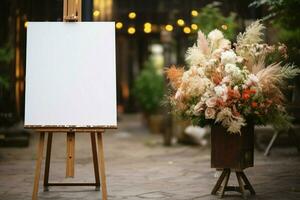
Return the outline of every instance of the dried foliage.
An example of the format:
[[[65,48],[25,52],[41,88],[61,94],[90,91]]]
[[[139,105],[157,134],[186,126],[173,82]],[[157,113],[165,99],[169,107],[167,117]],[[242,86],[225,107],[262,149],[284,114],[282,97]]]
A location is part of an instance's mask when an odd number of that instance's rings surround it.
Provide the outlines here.
[[[174,89],[178,89],[180,86],[181,82],[181,78],[184,72],[184,69],[182,68],[177,68],[177,67],[173,65],[174,66],[170,66],[172,67],[166,69],[165,72],[168,80],[170,81],[171,85]]]
[[[263,31],[265,28],[263,24],[261,24],[259,20],[257,21],[256,21],[247,27],[245,32],[244,33],[240,33],[237,37],[237,46],[244,46],[253,44],[262,42],[263,40]]]

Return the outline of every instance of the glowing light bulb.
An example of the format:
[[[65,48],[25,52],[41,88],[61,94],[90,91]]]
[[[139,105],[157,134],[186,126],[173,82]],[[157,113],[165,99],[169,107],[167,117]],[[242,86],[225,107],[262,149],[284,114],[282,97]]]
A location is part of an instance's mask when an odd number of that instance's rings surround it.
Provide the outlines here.
[[[191,33],[191,31],[190,27],[184,27],[183,32],[187,34]]]
[[[117,29],[121,29],[123,26],[122,22],[117,22],[115,26],[116,26]]]
[[[185,23],[183,19],[179,19],[178,18],[177,23],[179,26],[183,26]]]
[[[132,19],[136,18],[136,13],[134,12],[130,12],[128,15],[129,18]]]
[[[148,28],[152,26],[152,24],[148,22],[144,23],[144,25],[145,29],[147,27]]]
[[[192,9],[191,14],[193,17],[199,16],[197,15],[199,14],[198,11],[194,10],[193,10]]]
[[[152,30],[151,27],[145,27],[144,30],[145,33],[151,33]]]
[[[169,32],[173,31],[173,26],[169,24],[168,23],[165,27],[165,30]]]
[[[133,27],[129,27],[127,31],[128,31],[129,34],[134,34],[136,31],[137,30]]]
[[[198,29],[198,25],[196,24],[191,24],[191,28],[194,30],[197,30]]]
[[[100,15],[100,11],[99,10],[95,10],[93,13],[93,14],[94,17],[98,17]]]

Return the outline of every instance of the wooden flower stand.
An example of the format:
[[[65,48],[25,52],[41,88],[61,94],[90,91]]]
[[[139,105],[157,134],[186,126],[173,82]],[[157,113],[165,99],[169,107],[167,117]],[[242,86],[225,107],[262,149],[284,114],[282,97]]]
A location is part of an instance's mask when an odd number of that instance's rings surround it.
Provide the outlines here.
[[[219,125],[211,127],[211,167],[217,169],[222,170],[222,173],[210,194],[215,195],[219,192],[221,198],[223,197],[226,191],[236,191],[241,193],[244,198],[245,196],[245,190],[249,190],[251,195],[255,195],[255,191],[252,186],[250,182],[247,178],[243,170],[249,167],[253,167],[254,153],[254,126],[250,125],[242,128],[241,134],[231,134],[226,131],[226,129]],[[228,186],[228,183],[231,172],[235,172],[237,177],[238,182],[238,186]]]

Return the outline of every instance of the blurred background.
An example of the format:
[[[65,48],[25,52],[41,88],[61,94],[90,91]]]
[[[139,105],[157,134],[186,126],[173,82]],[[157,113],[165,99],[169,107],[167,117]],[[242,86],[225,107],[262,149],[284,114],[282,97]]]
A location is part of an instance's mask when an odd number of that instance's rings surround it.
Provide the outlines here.
[[[185,65],[184,56],[186,49],[194,43],[199,29],[206,33],[216,28],[224,31],[226,37],[234,41],[235,36],[254,20],[262,18],[267,26],[265,41],[272,43],[283,42],[287,44],[289,51],[289,61],[299,65],[300,28],[299,23],[299,0],[246,0],[242,1],[234,0],[212,1],[206,0],[85,0],[82,3],[83,21],[115,21],[116,31],[118,112],[120,122],[125,115],[139,113],[138,119],[153,133],[162,133],[166,145],[171,144],[174,135],[180,140],[185,140],[180,133],[189,123],[174,119],[169,115],[167,106],[162,106],[164,97],[168,90],[163,72],[164,68],[174,64],[181,66]],[[28,134],[21,128],[24,115],[24,97],[26,62],[26,29],[28,21],[62,21],[63,5],[63,0],[2,0],[0,4],[0,125],[0,146],[28,145]],[[287,92],[289,102],[294,104],[299,98],[299,90],[297,86],[299,81],[295,80]]]

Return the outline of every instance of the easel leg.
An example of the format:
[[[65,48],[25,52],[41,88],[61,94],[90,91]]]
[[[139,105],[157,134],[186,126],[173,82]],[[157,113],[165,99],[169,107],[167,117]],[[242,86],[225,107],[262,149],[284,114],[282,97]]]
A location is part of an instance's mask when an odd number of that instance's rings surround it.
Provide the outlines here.
[[[100,185],[99,172],[99,168],[97,155],[97,151],[96,142],[95,133],[90,133],[91,139],[92,153],[93,159],[94,171],[96,186],[96,190],[100,190]]]
[[[99,168],[101,176],[101,182],[102,196],[102,200],[107,200],[107,192],[106,183],[105,166],[103,146],[103,140],[102,133],[104,132],[99,132],[97,133],[98,147],[98,152]]]
[[[35,175],[33,191],[32,196],[32,200],[36,200],[38,195],[38,191],[40,175],[42,161],[43,157],[44,139],[45,133],[41,131],[38,146],[38,151],[36,165]]]
[[[225,169],[224,171],[223,169],[222,173],[217,181],[217,182],[214,187],[211,193],[212,195],[216,195],[216,194],[220,187],[225,177],[226,173]]]
[[[52,138],[53,134],[54,133],[50,132],[48,134],[47,142],[46,157],[45,164],[44,181],[44,191],[48,191],[49,176],[50,164],[51,153],[52,145]]]
[[[75,133],[73,132],[68,132],[67,135],[67,155],[66,172],[66,177],[74,177],[74,169],[75,145]]]

